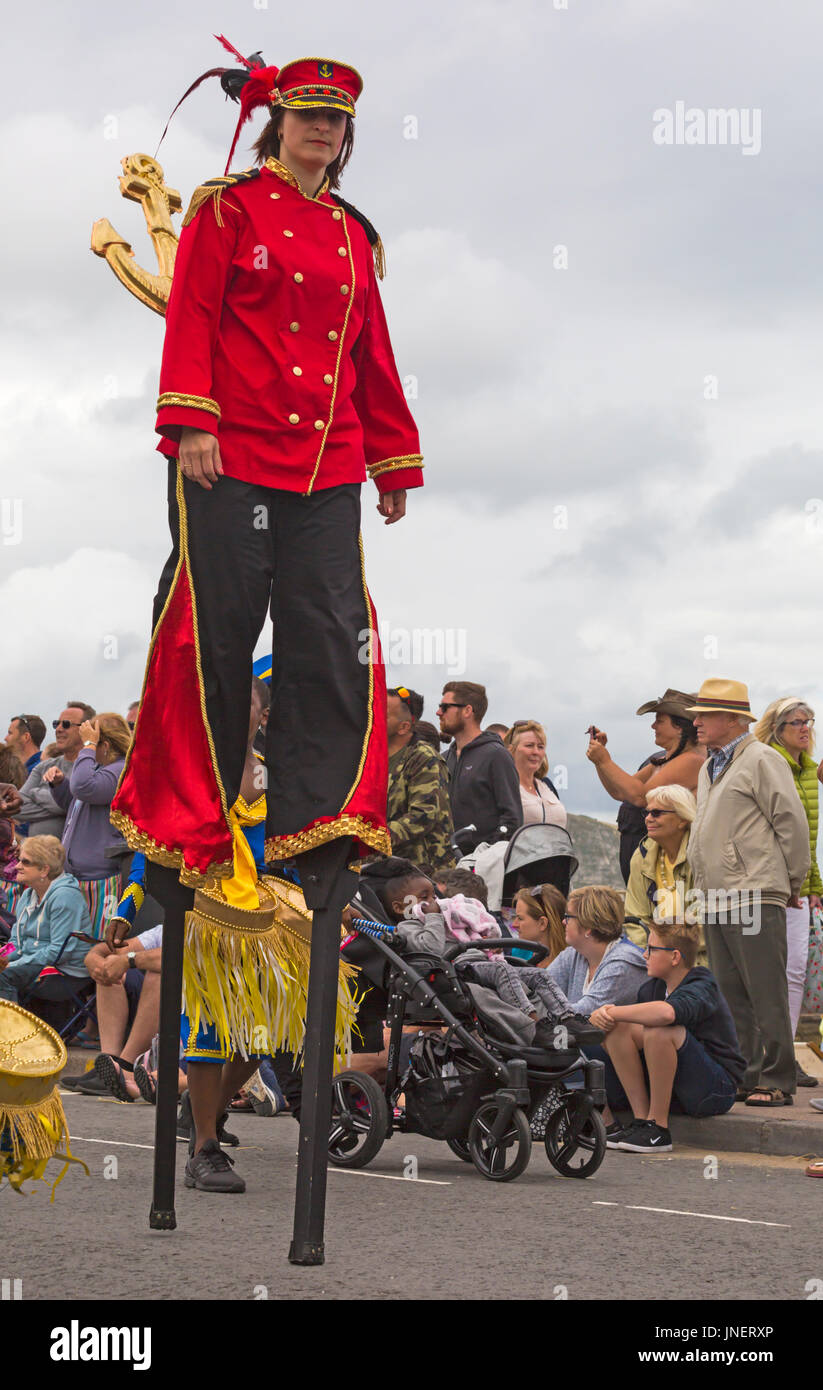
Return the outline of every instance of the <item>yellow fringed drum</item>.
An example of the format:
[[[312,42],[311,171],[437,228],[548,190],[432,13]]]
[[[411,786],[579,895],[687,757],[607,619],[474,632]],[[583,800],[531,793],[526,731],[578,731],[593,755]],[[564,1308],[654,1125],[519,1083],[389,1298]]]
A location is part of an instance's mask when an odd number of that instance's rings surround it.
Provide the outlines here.
[[[50,1159],[54,1157],[63,1162],[64,1168],[53,1185],[52,1197],[70,1162],[78,1162],[68,1148],[69,1134],[57,1082],[67,1060],[66,1046],[53,1028],[18,1004],[0,999],[0,1183],[4,1176],[17,1191],[26,1179],[41,1180]]]

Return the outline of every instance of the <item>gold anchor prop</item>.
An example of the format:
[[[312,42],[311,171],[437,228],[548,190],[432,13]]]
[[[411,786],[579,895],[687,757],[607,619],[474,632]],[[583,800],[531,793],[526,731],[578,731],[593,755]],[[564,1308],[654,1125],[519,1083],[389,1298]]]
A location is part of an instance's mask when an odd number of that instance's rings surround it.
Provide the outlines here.
[[[115,275],[138,300],[165,317],[179,237],[172,224],[172,214],[181,211],[182,206],[180,192],[165,185],[163,169],[156,160],[145,154],[133,154],[120,159],[124,173],[118,178],[122,197],[141,203],[157,259],[159,273],[153,274],[143,269],[136,260],[130,243],[121,236],[106,218],[98,219],[92,227],[91,251],[107,260]]]

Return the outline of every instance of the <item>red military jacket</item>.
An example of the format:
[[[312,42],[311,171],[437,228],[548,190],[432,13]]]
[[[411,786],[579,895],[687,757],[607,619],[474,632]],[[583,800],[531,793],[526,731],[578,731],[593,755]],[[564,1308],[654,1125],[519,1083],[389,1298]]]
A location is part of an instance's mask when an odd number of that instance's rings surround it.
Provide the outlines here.
[[[399,380],[374,269],[372,250],[364,228],[323,189],[314,199],[303,193],[293,173],[272,158],[262,167],[196,191],[181,234],[167,313],[156,426],[162,452],[176,457],[182,425],[217,435],[225,474],[240,480],[304,494],[336,485],[363,482],[368,471],[381,493],[423,485],[418,434]]]

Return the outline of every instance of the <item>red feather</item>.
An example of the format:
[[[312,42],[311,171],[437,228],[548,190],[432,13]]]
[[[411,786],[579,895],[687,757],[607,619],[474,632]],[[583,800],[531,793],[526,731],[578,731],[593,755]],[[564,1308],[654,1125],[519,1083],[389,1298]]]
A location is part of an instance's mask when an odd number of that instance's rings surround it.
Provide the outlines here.
[[[167,121],[155,151],[155,158],[168,130],[171,121],[178,108],[193,91],[197,89],[202,82],[207,79],[216,76],[221,76],[229,70],[225,68],[214,68],[204,73],[196,80],[192,83],[173,109]]]
[[[251,70],[251,65],[245,57],[222,35],[213,35],[223,46],[226,50],[235,56],[242,65]]]
[[[270,106],[271,94],[276,84],[279,69],[275,67],[253,68],[241,92],[240,100],[241,110],[226,164],[225,173],[228,174],[243,125],[248,121],[253,111],[261,106]]]

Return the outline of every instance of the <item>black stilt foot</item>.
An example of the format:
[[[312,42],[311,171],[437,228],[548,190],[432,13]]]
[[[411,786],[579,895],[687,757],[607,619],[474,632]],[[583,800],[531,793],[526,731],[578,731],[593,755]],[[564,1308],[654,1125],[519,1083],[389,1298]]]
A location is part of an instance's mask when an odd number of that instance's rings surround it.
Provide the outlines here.
[[[353,850],[348,836],[302,854],[299,858],[301,884],[308,907],[313,911],[300,1131],[293,1236],[288,1258],[293,1265],[323,1265],[324,1261],[324,1234],[329,1125],[331,1116],[334,1043],[338,985],[341,911],[356,889],[357,876],[346,868]]]
[[[180,1026],[185,913],[193,904],[193,891],[180,885],[176,870],[153,864],[147,864],[146,889],[163,904],[164,912],[161,970],[158,1069],[155,1138],[153,1199],[149,1219],[150,1229],[169,1231],[177,1228],[174,1203]]]

